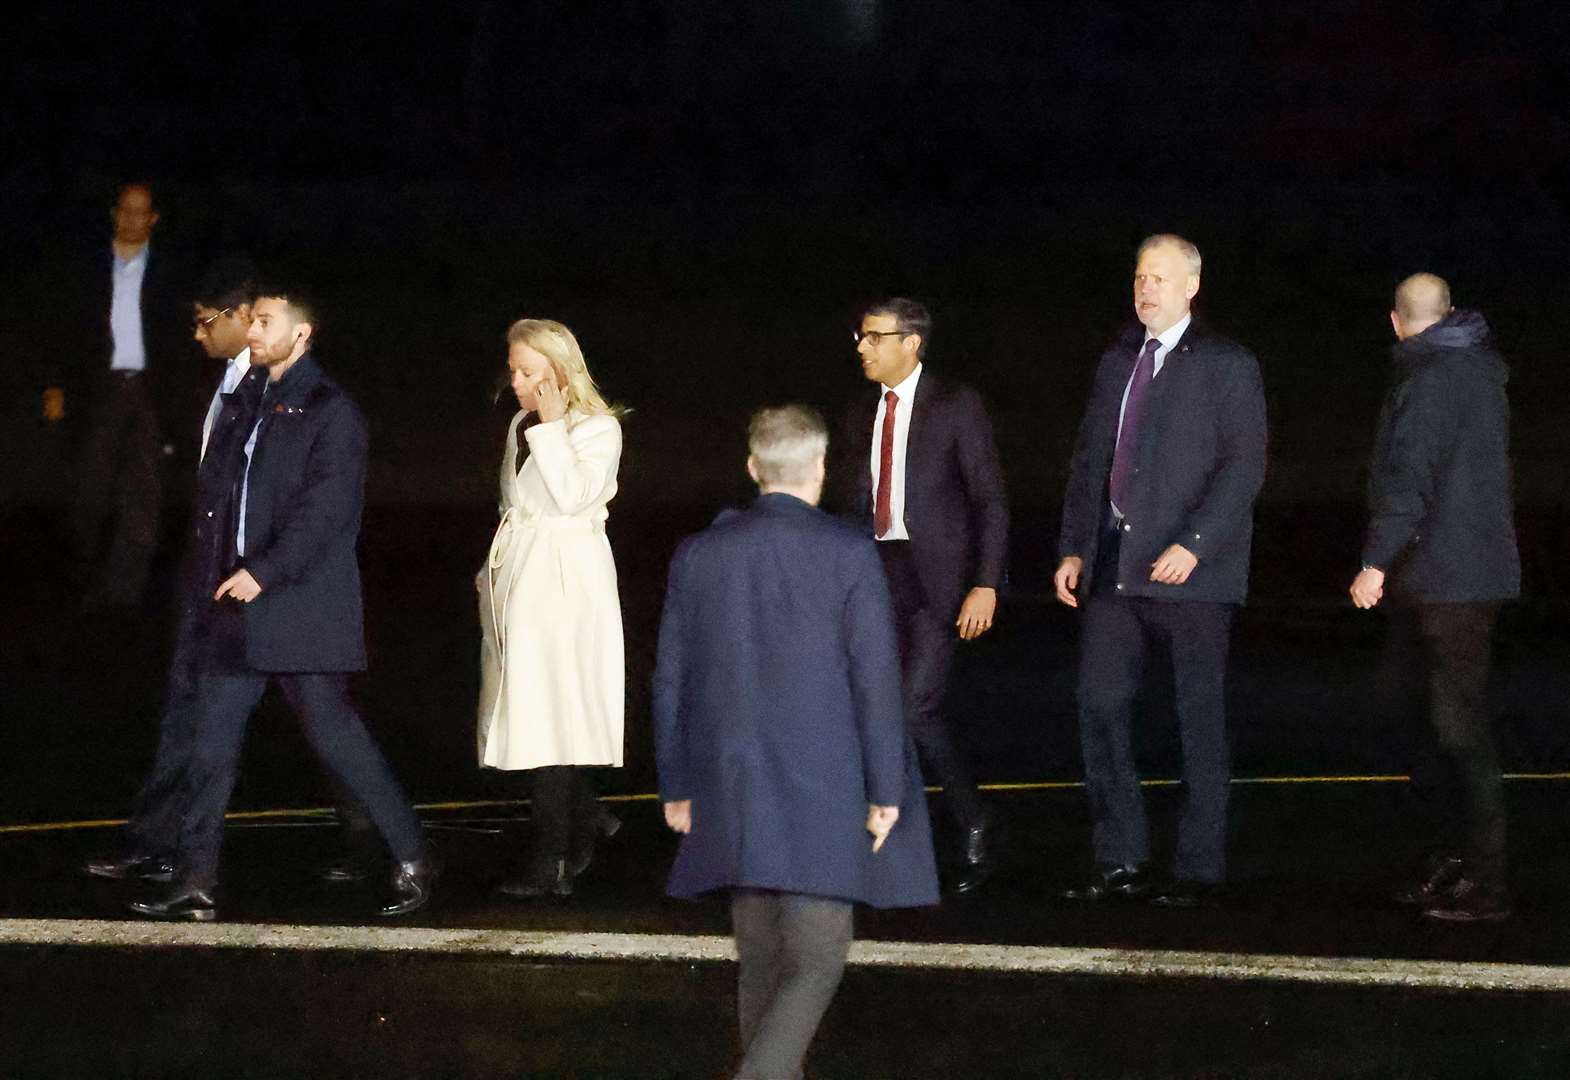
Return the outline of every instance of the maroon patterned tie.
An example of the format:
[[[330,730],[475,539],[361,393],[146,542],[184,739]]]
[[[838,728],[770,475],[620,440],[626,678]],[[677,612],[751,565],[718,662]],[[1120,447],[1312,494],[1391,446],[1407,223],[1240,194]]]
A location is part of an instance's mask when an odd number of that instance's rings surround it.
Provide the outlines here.
[[[1138,427],[1146,394],[1154,376],[1154,354],[1160,346],[1159,339],[1151,338],[1145,344],[1140,354],[1129,386],[1113,460],[1109,487],[1111,500],[1120,512],[1127,512],[1128,487],[1134,471],[1137,452]]]
[[[894,449],[895,416],[898,396],[890,389],[885,395],[886,410],[882,426],[879,475],[874,514],[875,535],[880,538],[890,531],[892,524],[891,497]]]

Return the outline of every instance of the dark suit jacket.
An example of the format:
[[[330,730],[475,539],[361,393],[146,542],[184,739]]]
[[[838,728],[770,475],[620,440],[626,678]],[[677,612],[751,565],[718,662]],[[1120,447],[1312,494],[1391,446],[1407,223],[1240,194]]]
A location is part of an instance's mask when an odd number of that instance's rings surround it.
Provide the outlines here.
[[[356,550],[363,506],[368,444],[367,424],[359,408],[307,352],[263,398],[259,432],[250,467],[246,505],[246,550],[242,561],[264,590],[256,600],[244,606],[246,661],[253,670],[268,672],[342,672],[363,670],[366,665],[360,576]]]
[[[967,386],[946,380],[924,365],[911,410],[905,469],[904,524],[909,534],[913,559],[929,604],[943,619],[954,619],[967,592],[974,587],[1002,588],[1005,579],[1009,515],[1001,467],[989,417],[978,393]],[[849,518],[869,537],[873,532],[873,491],[870,464],[879,395],[870,395],[846,416],[836,454],[836,486]]]
[[[267,376],[264,368],[254,366],[232,394],[224,394],[196,480],[191,522],[181,576],[182,639],[186,644],[185,657],[209,671],[246,671],[242,604],[232,599],[214,601],[212,597],[220,583],[235,571],[236,562],[235,544],[239,494],[245,470],[244,446],[256,422],[258,402]]]
[[[855,530],[788,494],[765,494],[747,511],[725,511],[709,529],[686,540],[674,555],[659,637],[654,690],[656,753],[662,801],[693,800],[693,830],[683,839],[667,888],[683,898],[722,887],[753,887],[866,902],[883,908],[936,903],[937,887],[925,793],[903,720],[899,662],[888,587],[874,545]],[[865,823],[869,803],[901,806],[901,816],[881,852],[872,855]]]
[[[105,241],[75,255],[68,267],[52,272],[55,281],[47,308],[48,332],[39,340],[56,343],[57,352],[43,359],[43,383],[66,390],[67,422],[75,429],[89,413],[95,393],[108,369],[113,350],[110,316],[113,294],[113,251]],[[156,242],[150,243],[141,294],[141,310],[146,362],[144,378],[165,438],[184,448],[192,422],[193,387],[204,383],[198,349],[190,339],[191,301],[183,262]],[[186,464],[194,468],[194,452]]]
[[[1166,359],[1149,389],[1143,412],[1135,473],[1131,483],[1117,572],[1119,595],[1241,604],[1247,592],[1254,501],[1265,477],[1266,421],[1262,384],[1256,357],[1243,347],[1208,330],[1197,317]],[[1089,594],[1100,540],[1109,515],[1108,488],[1123,394],[1143,340],[1142,326],[1128,329],[1101,357],[1076,445],[1063,506],[1059,554],[1084,559],[1080,591]],[[1174,542],[1198,555],[1198,566],[1184,585],[1163,585],[1149,581],[1150,565]]]

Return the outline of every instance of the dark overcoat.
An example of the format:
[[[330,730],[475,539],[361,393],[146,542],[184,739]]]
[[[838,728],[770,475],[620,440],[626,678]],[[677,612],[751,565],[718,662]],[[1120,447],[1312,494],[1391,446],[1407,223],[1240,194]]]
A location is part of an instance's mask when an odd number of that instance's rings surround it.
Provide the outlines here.
[[[667,887],[670,895],[687,898],[724,887],[752,887],[863,902],[883,908],[937,903],[937,882],[924,788],[902,717],[899,660],[887,583],[873,540],[788,494],[763,494],[749,510],[724,512],[710,528],[684,541],[673,559],[659,638],[653,702],[661,800],[692,800],[692,831],[683,838]],[[881,851],[874,855],[865,826],[869,803],[900,806],[900,818]]]
[[[251,669],[264,672],[350,672],[366,667],[361,582],[356,551],[363,507],[368,445],[367,423],[359,408],[307,352],[262,399],[260,425],[250,466],[246,502],[246,549],[242,561],[263,589],[254,602],[244,605],[245,659]]]
[[[1514,523],[1509,438],[1508,367],[1492,345],[1490,330],[1480,313],[1458,310],[1423,332],[1403,340],[1394,349],[1394,378],[1381,414],[1369,481],[1370,520],[1363,550],[1363,563],[1386,570],[1394,602],[1435,603],[1487,602],[1515,598],[1520,592],[1520,567]]]
[[[1117,595],[1177,600],[1240,603],[1246,598],[1255,499],[1265,478],[1267,432],[1264,397],[1258,364],[1251,351],[1207,329],[1196,317],[1167,357],[1147,392],[1127,505],[1119,508],[1124,514],[1116,583]],[[1143,342],[1144,330],[1136,325],[1123,334],[1101,357],[1076,445],[1062,511],[1060,555],[1082,557],[1081,595],[1089,595],[1099,545],[1110,515],[1108,489],[1123,396]],[[1184,584],[1171,586],[1150,581],[1151,564],[1172,544],[1180,544],[1198,557],[1198,565]]]

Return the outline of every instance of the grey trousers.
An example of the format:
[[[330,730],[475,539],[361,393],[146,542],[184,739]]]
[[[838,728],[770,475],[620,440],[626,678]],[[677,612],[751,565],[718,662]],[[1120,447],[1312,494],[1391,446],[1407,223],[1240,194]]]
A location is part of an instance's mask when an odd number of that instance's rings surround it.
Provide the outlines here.
[[[795,1080],[802,1075],[803,1061],[812,1038],[839,985],[852,939],[852,904],[847,901],[776,891],[737,889],[731,895],[732,924],[739,958],[738,1013],[743,1058],[735,1073],[739,1080]]]

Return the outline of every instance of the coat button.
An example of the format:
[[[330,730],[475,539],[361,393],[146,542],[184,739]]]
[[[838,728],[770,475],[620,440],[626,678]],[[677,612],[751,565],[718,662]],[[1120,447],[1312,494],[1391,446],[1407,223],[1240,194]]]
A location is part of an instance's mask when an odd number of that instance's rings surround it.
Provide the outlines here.
[[[1123,532],[1127,533],[1131,532],[1131,524],[1125,522],[1123,526]]]
[[[207,511],[205,515],[209,518],[211,518],[215,515],[213,511]]]
[[[1120,591],[1124,589],[1124,585],[1121,583],[1116,583],[1115,589]]]

